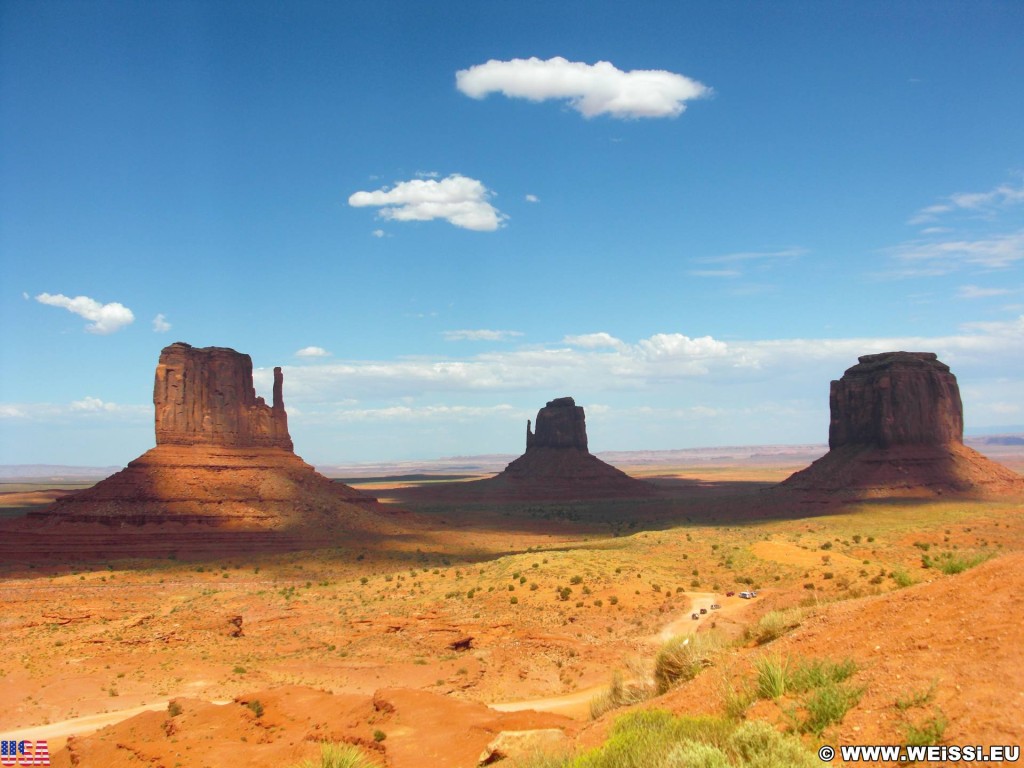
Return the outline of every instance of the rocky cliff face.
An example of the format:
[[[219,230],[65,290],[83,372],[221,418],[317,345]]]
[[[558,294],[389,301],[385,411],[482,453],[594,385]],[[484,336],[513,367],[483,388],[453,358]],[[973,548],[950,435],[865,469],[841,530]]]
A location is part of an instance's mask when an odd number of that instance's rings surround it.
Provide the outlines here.
[[[589,451],[588,447],[584,409],[576,405],[572,397],[563,397],[547,402],[546,406],[539,411],[537,415],[535,432],[531,432],[529,420],[527,426],[527,450],[534,448],[570,448],[585,452]]]
[[[225,447],[276,447],[292,452],[293,445],[289,435],[282,393],[283,375],[280,368],[274,368],[273,404],[269,407],[262,397],[257,397],[253,385],[251,356],[226,348],[217,347],[197,348],[178,341],[162,350],[156,371],[154,389],[156,445],[211,445]]]
[[[895,446],[961,444],[963,434],[962,404],[956,378],[934,353],[891,352],[858,357],[859,363],[846,371],[841,379],[831,382],[829,447],[835,449],[850,445],[873,446],[887,448]]]

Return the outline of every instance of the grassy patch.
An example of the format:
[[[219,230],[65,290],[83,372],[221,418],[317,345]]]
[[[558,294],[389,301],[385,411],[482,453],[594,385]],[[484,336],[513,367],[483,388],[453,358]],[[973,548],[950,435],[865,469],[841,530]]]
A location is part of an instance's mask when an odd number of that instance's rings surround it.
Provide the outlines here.
[[[932,717],[919,724],[909,723],[904,727],[905,743],[910,746],[926,746],[940,744],[948,721],[940,711],[936,710]]]
[[[613,675],[612,681],[608,689],[590,701],[590,717],[595,719],[614,709],[638,703],[648,699],[655,694],[651,684],[625,682],[621,672],[617,671]]]
[[[691,680],[705,668],[712,666],[712,657],[722,648],[722,642],[718,635],[707,633],[675,638],[665,643],[659,651],[655,660],[654,680],[658,694],[662,694],[677,684]]]
[[[800,625],[806,614],[806,610],[802,608],[791,608],[783,610],[773,610],[762,616],[754,627],[748,627],[745,631],[746,639],[755,641],[759,645],[768,643],[782,636]]]
[[[786,694],[789,668],[788,660],[780,657],[763,657],[754,662],[758,673],[757,684],[757,694],[760,698],[776,700]]]
[[[522,768],[668,768],[767,768],[776,766],[790,768],[815,768],[820,764],[815,755],[805,749],[798,738],[780,733],[767,723],[758,721],[738,724],[722,718],[708,717],[676,717],[662,710],[648,710],[624,715],[615,722],[605,744],[573,757],[561,758],[541,756],[518,765]]]
[[[328,743],[321,746],[321,756],[319,762],[307,760],[295,765],[294,768],[377,768],[378,764],[372,761],[358,748],[349,744],[340,744]]]

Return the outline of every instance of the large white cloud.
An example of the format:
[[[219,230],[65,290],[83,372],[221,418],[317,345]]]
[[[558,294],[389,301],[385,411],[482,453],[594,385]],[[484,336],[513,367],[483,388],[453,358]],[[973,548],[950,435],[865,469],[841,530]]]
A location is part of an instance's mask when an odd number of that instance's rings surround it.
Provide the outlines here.
[[[684,111],[688,101],[710,95],[711,89],[701,83],[682,75],[662,70],[640,70],[622,71],[609,62],[600,61],[593,65],[557,57],[546,60],[533,57],[506,61],[493,60],[456,72],[457,89],[470,97],[480,99],[491,93],[499,92],[509,97],[541,101],[549,99],[568,100],[572,108],[589,118],[603,114],[621,118],[642,118],[676,117]]]
[[[421,398],[428,393],[448,393],[461,398],[470,393],[550,391],[651,391],[677,387],[687,382],[703,382],[717,386],[757,381],[776,382],[820,376],[836,378],[861,355],[896,350],[935,351],[945,363],[982,370],[999,369],[1009,376],[1024,375],[1024,315],[1015,321],[967,324],[959,334],[937,337],[912,336],[832,339],[720,340],[709,336],[693,337],[678,333],[658,333],[630,344],[603,332],[564,338],[561,344],[550,346],[528,346],[456,358],[419,357],[395,360],[353,360],[314,366],[297,366],[288,370],[287,377],[293,400],[323,403],[344,399]],[[266,378],[269,387],[269,372],[256,373]]]
[[[102,304],[88,296],[79,296],[70,298],[62,294],[55,294],[41,293],[34,298],[39,302],[51,306],[61,307],[90,321],[86,328],[88,332],[102,335],[113,333],[130,324],[135,320],[134,315],[130,309],[117,302]]]
[[[507,217],[490,204],[489,199],[493,194],[480,181],[458,174],[453,174],[441,180],[431,179],[416,179],[400,182],[389,188],[383,188],[373,191],[357,191],[349,197],[348,204],[354,207],[380,207],[380,217],[395,221],[424,221],[443,219],[460,228],[478,231],[493,231],[502,226]]]

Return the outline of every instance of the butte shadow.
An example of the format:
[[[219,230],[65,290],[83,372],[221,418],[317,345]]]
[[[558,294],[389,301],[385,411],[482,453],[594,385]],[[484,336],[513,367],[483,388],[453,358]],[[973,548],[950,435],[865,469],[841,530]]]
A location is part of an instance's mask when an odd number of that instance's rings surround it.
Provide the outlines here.
[[[222,553],[267,548],[275,550],[330,546],[354,531],[375,536],[391,531],[397,511],[346,485],[323,477],[294,453],[283,398],[283,373],[275,367],[272,405],[254,394],[251,357],[224,347],[195,348],[179,341],[162,350],[156,370],[154,392],[156,447],[129,463],[126,468],[89,488],[64,497],[5,529],[3,551],[22,561],[37,556],[145,556],[210,551]]]
[[[858,364],[848,369],[839,381],[831,381],[830,406],[829,452],[769,492],[794,492],[811,498],[848,500],[894,498],[927,499],[947,495],[977,498],[1003,497],[1024,494],[1024,478],[963,444],[963,409],[957,380],[947,365],[939,361],[934,353],[901,351],[861,356]]]

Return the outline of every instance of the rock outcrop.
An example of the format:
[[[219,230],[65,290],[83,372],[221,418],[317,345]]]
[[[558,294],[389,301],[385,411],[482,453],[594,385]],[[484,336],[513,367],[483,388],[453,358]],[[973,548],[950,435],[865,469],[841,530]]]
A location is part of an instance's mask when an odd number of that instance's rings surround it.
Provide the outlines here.
[[[497,477],[465,485],[520,498],[587,498],[648,496],[654,492],[652,486],[630,476],[589,453],[584,409],[576,405],[572,396],[550,400],[537,414],[535,431],[531,431],[531,422],[527,421],[526,452],[512,462]]]
[[[169,523],[208,529],[201,537],[207,543],[217,538],[211,527],[220,532],[313,532],[317,535],[349,529],[377,529],[383,509],[373,499],[348,486],[322,476],[293,452],[283,400],[283,373],[275,368],[272,406],[254,393],[251,357],[223,347],[197,348],[178,342],[163,349],[156,371],[154,390],[156,447],[129,463],[127,467],[90,488],[61,498],[47,508],[30,513],[29,519],[50,524],[95,524],[108,528],[154,530]],[[137,530],[131,535],[118,534],[118,541],[141,543]],[[171,533],[166,548],[175,549],[174,532],[165,529],[160,535]]]
[[[283,397],[283,375],[280,367],[274,369],[273,404],[268,407],[262,397],[257,397],[253,385],[251,356],[223,347],[196,348],[178,341],[162,350],[157,366],[154,387],[156,445],[214,445],[224,447],[275,447],[292,452],[293,445],[289,435]]]
[[[990,495],[1024,492],[1024,478],[963,445],[963,408],[956,378],[933,352],[890,352],[859,357],[859,363],[848,369],[840,380],[831,382],[830,403],[829,453],[782,483],[783,488],[823,492],[855,497],[926,496],[947,493]]]
[[[912,445],[942,445],[963,442],[962,404],[957,382],[949,367],[938,360],[935,353],[891,352],[858,357],[859,363],[846,371],[841,379],[831,382],[829,446],[834,449],[852,445],[875,446],[879,448]]]
[[[527,431],[526,448],[569,448],[584,452],[588,452],[588,447],[584,408],[576,405],[572,397],[564,397],[551,400],[538,412],[536,422],[536,432],[531,432],[531,422],[527,420]]]

